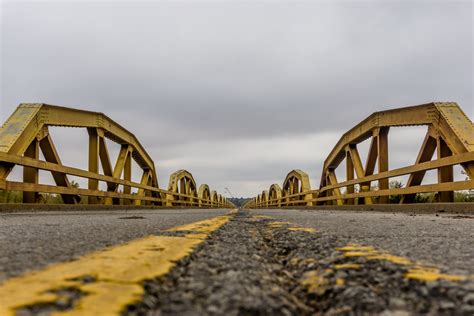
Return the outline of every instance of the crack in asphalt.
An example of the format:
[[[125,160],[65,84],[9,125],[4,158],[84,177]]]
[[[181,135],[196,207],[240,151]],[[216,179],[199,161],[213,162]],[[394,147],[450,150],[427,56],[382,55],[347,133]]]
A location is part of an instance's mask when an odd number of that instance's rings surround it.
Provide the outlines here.
[[[338,315],[387,314],[474,315],[474,283],[471,277],[455,281],[454,277],[427,282],[406,277],[414,265],[408,265],[409,259],[377,251],[368,246],[358,246],[351,244],[351,238],[319,234],[316,230],[295,227],[285,222],[277,222],[268,217],[252,216],[248,211],[240,211],[225,225],[215,232],[189,256],[178,263],[172,271],[163,277],[145,282],[144,287],[146,293],[137,304],[128,306],[123,315]],[[437,272],[441,276],[448,276]]]

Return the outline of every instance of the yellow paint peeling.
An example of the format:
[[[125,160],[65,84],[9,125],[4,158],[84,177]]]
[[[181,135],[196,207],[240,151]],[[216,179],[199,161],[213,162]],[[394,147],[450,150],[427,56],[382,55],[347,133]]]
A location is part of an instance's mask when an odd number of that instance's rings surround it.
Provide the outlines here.
[[[376,254],[378,253],[374,251],[374,252],[355,251],[354,251],[349,251],[344,253],[344,255],[347,257],[364,257],[371,256]]]
[[[127,243],[85,255],[78,259],[70,262],[54,264],[40,271],[30,272],[18,277],[7,280],[0,287],[0,316],[13,316],[19,308],[42,303],[53,303],[61,297],[50,291],[65,288],[75,288],[85,293],[74,306],[72,310],[55,312],[51,315],[119,315],[126,306],[139,300],[144,291],[142,285],[143,281],[164,275],[169,272],[175,263],[186,256],[211,233],[223,225],[230,219],[226,215],[174,228],[168,231],[190,231],[194,233],[180,237],[168,236],[151,236],[131,241]],[[91,276],[95,278],[94,282],[84,284],[79,280],[85,276]]]
[[[367,256],[367,259],[370,260],[381,260],[390,262],[401,265],[409,265],[413,264],[412,261],[407,258],[393,255],[385,253],[383,254],[382,254]]]
[[[336,281],[336,285],[339,286],[343,286],[345,284],[345,280],[341,278],[337,278]]]
[[[292,224],[288,222],[274,221],[276,222],[272,222],[268,224],[270,227],[277,228],[287,225],[288,225]]]
[[[369,246],[359,246],[354,244],[350,244],[344,247],[340,247],[336,248],[336,250],[343,251],[354,252],[352,251],[363,252],[374,252],[375,250],[373,247]]]
[[[302,277],[301,284],[306,288],[308,292],[317,294],[318,295],[323,295],[326,291],[329,284],[329,280],[327,279],[317,271],[310,271],[305,273]]]
[[[313,228],[297,227],[291,227],[289,228],[288,229],[288,230],[293,231],[302,231],[310,233],[314,233],[318,231],[317,230]]]
[[[344,269],[357,269],[361,268],[361,265],[359,264],[355,264],[348,263],[344,264],[339,264],[335,265],[335,269],[339,269],[337,270]]]
[[[466,276],[441,273],[439,269],[434,267],[430,267],[418,264],[405,257],[397,256],[384,251],[380,251],[370,246],[362,246],[355,244],[348,244],[347,246],[338,248],[335,249],[343,252],[345,257],[364,257],[368,260],[377,260],[390,262],[396,264],[410,267],[410,270],[405,274],[405,278],[410,279],[427,282],[440,280],[459,281],[467,280]],[[348,263],[349,264],[336,265],[336,270],[338,266],[349,266],[352,264]]]
[[[454,281],[454,282],[467,280],[467,276],[457,275],[453,275],[441,273],[439,269],[428,268],[420,267],[416,267],[411,269],[405,274],[405,278],[410,279],[421,281],[430,282],[441,280]]]

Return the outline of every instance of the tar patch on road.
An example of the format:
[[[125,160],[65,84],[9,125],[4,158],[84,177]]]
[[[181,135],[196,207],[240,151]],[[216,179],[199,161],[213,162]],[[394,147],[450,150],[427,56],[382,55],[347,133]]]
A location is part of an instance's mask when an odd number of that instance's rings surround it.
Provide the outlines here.
[[[474,315],[474,284],[472,276],[452,275],[445,271],[419,264],[407,258],[396,256],[365,245],[350,244],[350,240],[319,234],[316,230],[297,227],[285,222],[277,222],[268,217],[252,216],[246,212],[239,212],[234,218],[214,233],[188,257],[178,263],[170,273],[157,279],[145,282],[145,293],[140,303],[128,306],[124,315],[310,315],[318,314],[337,315],[394,313],[398,315],[415,314]]]

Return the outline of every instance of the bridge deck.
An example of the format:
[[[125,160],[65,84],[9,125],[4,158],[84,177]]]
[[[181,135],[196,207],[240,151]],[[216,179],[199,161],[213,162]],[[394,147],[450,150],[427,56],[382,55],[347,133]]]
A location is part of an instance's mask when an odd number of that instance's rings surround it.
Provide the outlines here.
[[[56,311],[67,314],[84,314],[106,311],[110,314],[136,315],[154,311],[163,315],[190,314],[234,314],[244,311],[251,314],[310,314],[349,310],[368,312],[399,311],[413,313],[471,313],[474,309],[474,302],[470,299],[474,294],[474,251],[471,240],[474,229],[474,214],[434,214],[351,211],[270,210],[234,211],[210,209],[163,210],[13,212],[2,214],[0,223],[2,234],[0,241],[1,273],[3,281],[0,285],[1,315],[17,312],[27,315]]]

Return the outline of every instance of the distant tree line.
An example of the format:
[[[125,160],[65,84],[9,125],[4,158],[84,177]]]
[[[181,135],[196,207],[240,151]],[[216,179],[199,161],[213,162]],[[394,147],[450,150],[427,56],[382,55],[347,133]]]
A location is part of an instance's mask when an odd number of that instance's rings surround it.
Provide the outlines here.
[[[0,190],[0,203],[23,203],[23,192],[19,191],[4,190]],[[40,193],[38,199],[37,203],[48,204],[60,204],[64,203],[60,194],[44,193]],[[74,180],[69,183],[74,188],[79,188],[79,184]]]
[[[0,190],[0,203],[22,203],[23,199],[23,193],[19,191]],[[63,202],[60,194],[40,193],[38,203],[51,204],[62,204]],[[454,202],[474,202],[474,191],[454,191]],[[414,203],[427,203],[436,202],[436,193],[418,193],[415,197]],[[252,199],[250,198],[239,197],[241,198],[228,198],[236,207],[242,206],[248,201]],[[389,203],[396,204],[400,202],[402,195],[391,195],[389,198]],[[390,188],[403,188],[404,184],[400,181],[390,181]],[[75,188],[79,188],[79,184],[75,181],[71,181],[71,186]],[[354,189],[355,192],[359,192],[360,188],[357,184]],[[371,189],[374,190],[378,189],[378,185],[373,185]],[[344,194],[346,190],[342,189],[342,193]],[[85,203],[84,198],[80,203]],[[374,197],[375,201],[378,197]]]
[[[231,198],[227,200],[229,200],[237,207],[243,206],[246,202],[250,200],[252,198],[245,198],[242,197],[238,198]]]

